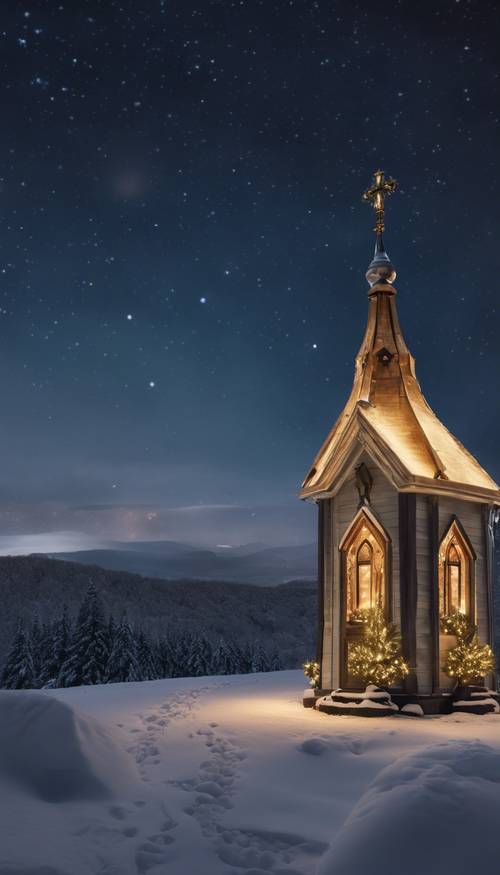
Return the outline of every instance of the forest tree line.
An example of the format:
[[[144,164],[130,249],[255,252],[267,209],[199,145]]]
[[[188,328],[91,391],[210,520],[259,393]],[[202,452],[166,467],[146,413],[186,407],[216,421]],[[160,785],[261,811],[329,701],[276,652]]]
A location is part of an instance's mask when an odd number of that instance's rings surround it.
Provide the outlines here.
[[[153,639],[141,628],[128,622],[125,614],[118,621],[112,614],[106,617],[101,599],[95,586],[91,582],[82,600],[76,619],[72,620],[65,607],[53,622],[41,624],[36,616],[29,627],[19,618],[1,676],[1,687],[5,689],[49,688],[148,680],[163,678],[237,674],[280,670],[281,664],[277,650],[267,651],[259,641],[241,645],[228,638],[221,638],[215,643],[203,634],[184,631],[162,635]]]

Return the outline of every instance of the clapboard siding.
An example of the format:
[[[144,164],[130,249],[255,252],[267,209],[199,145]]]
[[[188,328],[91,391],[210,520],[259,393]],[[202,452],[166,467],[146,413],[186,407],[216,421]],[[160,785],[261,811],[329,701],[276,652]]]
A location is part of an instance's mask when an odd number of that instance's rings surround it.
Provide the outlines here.
[[[355,474],[353,470],[334,499],[324,499],[323,536],[323,596],[324,600],[323,645],[321,664],[321,680],[323,688],[334,688],[340,685],[341,667],[341,636],[343,617],[340,550],[338,546],[345,532],[351,524],[358,510],[359,498],[355,482]],[[373,486],[371,496],[371,506],[389,535],[392,543],[392,615],[396,624],[400,624],[398,514],[398,493],[367,455],[357,462],[363,461],[370,471],[373,478]]]
[[[323,502],[324,507],[323,530],[323,595],[324,607],[323,630],[323,650],[321,662],[321,684],[324,689],[332,686],[332,640],[333,604],[332,564],[331,560],[332,550],[332,527],[331,523],[332,505],[331,499]]]
[[[338,548],[339,538],[339,528],[337,499],[332,500],[332,546],[331,561],[333,585],[333,632],[332,655],[332,688],[338,688],[340,685],[340,653],[341,631],[340,623],[341,619],[340,600],[341,600],[340,563],[340,556]]]
[[[417,669],[418,692],[424,694],[431,694],[433,681],[432,672],[433,646],[430,620],[431,612],[431,562],[429,536],[429,504],[427,495],[416,495],[416,543],[417,565],[417,596],[416,629]]]

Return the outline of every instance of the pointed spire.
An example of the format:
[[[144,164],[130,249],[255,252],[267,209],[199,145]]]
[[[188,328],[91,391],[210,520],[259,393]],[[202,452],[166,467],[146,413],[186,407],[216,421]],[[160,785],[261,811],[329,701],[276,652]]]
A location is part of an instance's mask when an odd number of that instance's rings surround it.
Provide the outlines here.
[[[377,234],[373,260],[370,264],[366,273],[366,278],[370,286],[373,286],[381,281],[384,281],[392,284],[396,276],[396,271],[394,266],[391,262],[384,245],[382,234]]]

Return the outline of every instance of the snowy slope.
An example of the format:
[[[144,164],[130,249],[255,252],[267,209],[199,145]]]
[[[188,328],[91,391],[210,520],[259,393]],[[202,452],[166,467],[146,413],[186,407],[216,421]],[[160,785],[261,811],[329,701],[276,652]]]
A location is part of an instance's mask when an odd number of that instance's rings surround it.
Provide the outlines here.
[[[283,672],[270,675],[182,679],[36,692],[2,692],[0,699],[0,800],[1,808],[0,875],[266,875],[357,875],[365,871],[411,875],[448,872],[465,875],[476,861],[482,868],[497,872],[500,855],[500,835],[496,825],[500,803],[500,717],[463,715],[420,719],[397,717],[380,720],[323,715],[300,707],[303,679],[300,672]]]

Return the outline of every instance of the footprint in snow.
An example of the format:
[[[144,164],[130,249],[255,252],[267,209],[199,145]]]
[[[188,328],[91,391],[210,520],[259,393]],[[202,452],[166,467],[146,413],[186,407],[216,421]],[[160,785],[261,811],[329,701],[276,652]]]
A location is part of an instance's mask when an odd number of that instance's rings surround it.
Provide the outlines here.
[[[145,841],[140,844],[136,851],[135,857],[135,861],[137,872],[141,875],[154,867],[162,864],[166,864],[171,860],[173,855],[170,846],[174,843],[175,839],[170,833],[178,824],[168,815],[159,832],[147,837]]]
[[[217,845],[217,853],[222,862],[245,870],[245,875],[254,875],[259,872],[273,872],[284,871],[287,875],[300,874],[295,870],[287,868],[290,863],[305,865],[310,870],[311,858],[316,859],[326,850],[327,844],[318,841],[307,839],[301,836],[270,831],[232,830],[219,831],[219,841]],[[287,866],[286,870],[281,868]]]
[[[124,820],[130,813],[125,807],[118,805],[113,805],[109,807],[109,813],[114,819],[119,820]]]

